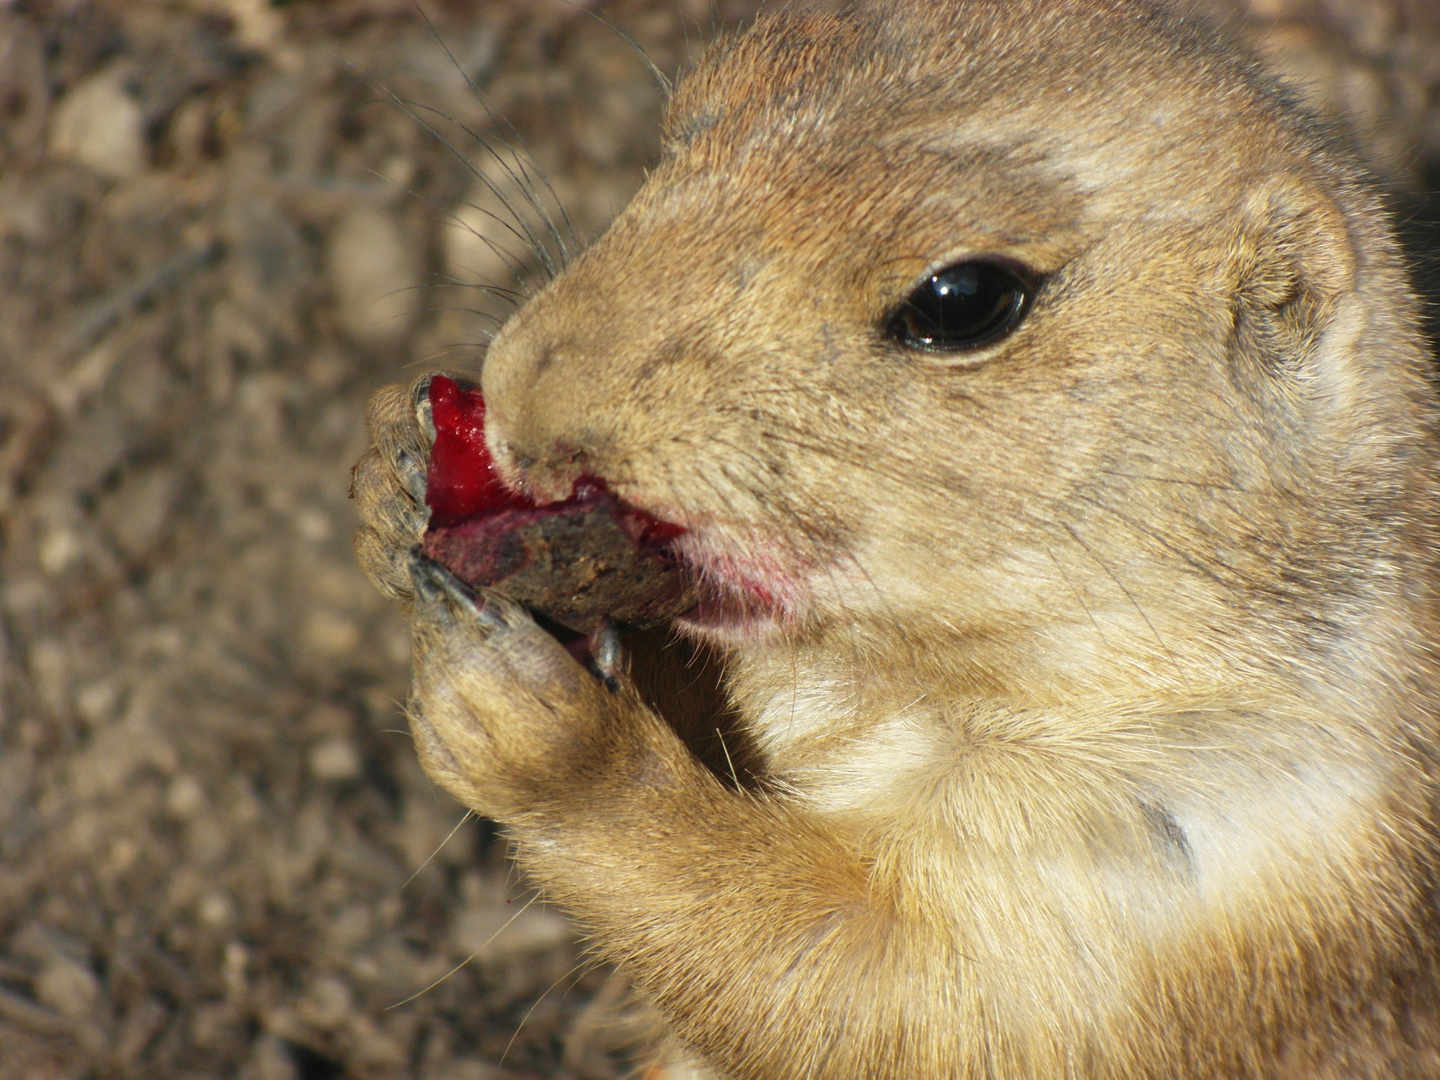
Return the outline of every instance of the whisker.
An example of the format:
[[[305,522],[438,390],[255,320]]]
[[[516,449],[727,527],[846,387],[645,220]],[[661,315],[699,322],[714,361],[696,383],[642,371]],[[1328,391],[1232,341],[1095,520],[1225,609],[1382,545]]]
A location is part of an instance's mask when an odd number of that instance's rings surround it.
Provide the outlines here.
[[[563,981],[578,972],[582,978],[588,965],[597,966],[603,961],[587,956],[582,958],[566,972],[554,981],[532,1004],[520,1021],[497,1062],[502,1066],[524,1027],[535,1011],[554,989]]]
[[[384,1006],[382,1011],[389,1011],[403,1006],[423,996],[452,977],[466,966],[480,954],[477,949],[457,965],[438,978],[421,990],[402,1000],[388,1006]]]
[[[420,358],[410,362],[405,366],[410,367],[421,366],[434,360],[459,352],[469,352],[473,350],[486,348],[486,343],[453,342],[442,346]]]
[[[658,67],[644,50],[632,37],[610,20],[598,12],[574,2],[574,0],[559,0],[563,3],[597,20],[607,27],[631,47],[646,65],[665,96],[670,97],[673,92],[673,85],[670,80]]]
[[[518,307],[528,298],[520,291],[499,286],[468,281],[448,274],[434,274],[430,288],[457,287],[482,291],[514,307]]]
[[[1224,585],[1234,584],[1190,553],[1178,547],[1161,534],[1108,505],[1104,501],[1081,492],[1076,492],[1075,499],[1110,514],[1137,533],[1149,537],[1197,571],[1216,583]],[[1238,578],[1239,574],[1236,569],[1217,559],[1218,564]]]
[[[441,205],[432,198],[403,185],[397,185],[398,189],[413,198],[426,204],[442,216],[439,224],[463,229],[480,240],[503,261],[512,274],[525,288],[527,284],[528,275],[522,262],[492,239],[478,232],[461,219],[454,211]],[[462,204],[494,220],[506,228],[523,243],[529,243],[524,236],[501,218],[491,212],[467,202]]]
[[[406,880],[401,887],[402,892],[427,867],[445,846],[467,822],[473,814],[472,810],[467,809],[455,826],[432,852]]]
[[[497,330],[507,321],[502,317],[492,312],[460,305],[428,305],[413,310],[417,312],[426,314],[444,312],[462,312],[491,322]]]
[[[454,123],[446,114],[426,104],[404,99],[384,85],[371,82],[353,65],[348,66],[376,93],[381,95],[404,115],[417,124],[441,145],[477,179],[491,191],[524,232],[520,232],[509,222],[477,206],[472,208],[491,217],[528,245],[552,279],[557,271],[547,250],[526,221],[507,200],[494,182],[465,155],[436,127],[421,116],[421,112],[432,113]],[[401,188],[414,196],[418,193]],[[424,199],[428,203],[433,204],[432,200]]]
[[[1106,574],[1122,592],[1146,624],[1161,650],[1169,657],[1178,675],[1181,671],[1178,659],[1166,644],[1146,612],[1128,588],[1105,562],[1101,560],[1070,524],[1063,522],[1059,524],[1086,553]]]
[[[1046,544],[1045,549],[1051,561],[1080,606],[1085,612],[1090,622],[1103,643],[1109,644],[1105,635],[1083,595],[1064,569],[1054,551],[1050,546]]]
[[[1244,494],[1254,494],[1250,489],[1234,485],[1184,478],[1178,478],[1126,472],[1117,470],[1098,468],[1094,470],[1098,474],[1159,483],[1197,487],[1210,490],[1226,491]]]
[[[527,220],[508,200],[497,183],[488,176],[434,126],[421,118],[419,112],[433,113],[453,123],[479,144],[509,172],[509,167],[482,136],[433,107],[423,103],[404,101],[391,93],[391,100],[466,166],[472,176],[485,186],[514,220],[515,225],[510,225],[501,218],[477,206],[471,207],[504,225],[518,237],[526,241],[551,278],[557,276],[559,269],[546,246]],[[533,194],[515,178],[527,200],[533,207],[537,201]],[[516,230],[515,226],[524,231],[523,236]],[[547,217],[541,209],[542,217]]]
[[[511,163],[478,131],[432,107],[416,104],[416,108],[422,108],[443,117],[457,127],[485,150],[522,194],[527,202],[540,218],[558,249],[561,268],[569,262],[570,251],[529,179],[525,164],[517,153],[515,160],[522,172],[516,173]],[[527,219],[506,201],[497,185],[484,174],[483,170],[472,168],[472,173],[485,184],[524,228],[536,247],[536,253],[546,260],[547,267],[553,275],[558,272],[557,266],[550,259],[548,250],[529,226]]]
[[[573,243],[578,249],[581,245],[577,232],[563,202],[555,191],[543,169],[538,166],[523,137],[507,117],[497,115],[491,107],[487,98],[456,58],[440,36],[429,15],[422,11],[422,15],[432,36],[463,77],[471,93],[484,110],[492,124],[510,133],[523,156],[517,155],[524,169],[523,160],[527,159],[535,165],[538,176],[560,212],[562,221]],[[553,233],[557,232],[552,222],[548,222]],[[562,256],[565,248],[561,243]],[[543,208],[537,207],[544,214]],[[507,139],[506,144],[511,145]]]

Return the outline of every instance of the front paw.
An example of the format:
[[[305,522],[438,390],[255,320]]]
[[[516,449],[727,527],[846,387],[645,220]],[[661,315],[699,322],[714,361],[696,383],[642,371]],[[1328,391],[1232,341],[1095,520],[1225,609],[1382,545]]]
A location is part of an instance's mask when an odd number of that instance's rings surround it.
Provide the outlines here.
[[[367,409],[367,425],[372,445],[352,470],[351,496],[356,500],[362,523],[353,543],[359,564],[382,593],[408,607],[413,595],[407,559],[410,548],[420,541],[430,515],[426,506],[427,470],[434,429],[430,418],[429,387],[433,373],[426,373],[406,386],[390,385],[374,394]]]
[[[581,664],[519,605],[485,589],[477,593],[416,549],[407,558],[413,598],[413,676],[410,720],[421,762],[433,778],[461,801],[488,816],[504,821],[556,798],[573,797],[577,784],[607,758],[626,710],[639,707],[608,637],[598,643],[595,674]]]

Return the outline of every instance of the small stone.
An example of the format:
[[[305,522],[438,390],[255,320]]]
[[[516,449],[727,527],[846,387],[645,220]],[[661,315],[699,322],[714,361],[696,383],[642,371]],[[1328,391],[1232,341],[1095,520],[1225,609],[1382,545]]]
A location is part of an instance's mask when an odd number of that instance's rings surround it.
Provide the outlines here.
[[[248,970],[250,962],[250,953],[244,945],[236,940],[227,945],[224,956],[224,979],[227,997],[231,999],[239,999],[248,991]]]
[[[394,217],[369,206],[352,212],[338,222],[330,238],[328,268],[335,296],[338,321],[347,335],[361,345],[377,348],[393,347],[403,340],[424,300],[414,289],[420,277],[417,251],[406,239]]]
[[[231,920],[234,913],[233,903],[226,894],[213,891],[202,898],[197,908],[197,915],[202,923],[212,928],[225,927]]]
[[[12,615],[29,616],[55,602],[54,590],[38,576],[17,576],[13,579],[5,582],[0,587],[0,606]]]
[[[47,533],[39,544],[38,557],[41,568],[50,576],[58,576],[79,559],[83,551],[81,540],[75,531],[61,525]]]
[[[349,1026],[350,1056],[358,1071],[363,1070],[367,1073],[392,1076],[403,1072],[410,1056],[407,1050],[406,1041],[390,1031],[383,1030],[370,1016],[360,1015],[355,1017]]]
[[[137,175],[145,167],[147,155],[144,127],[144,114],[140,104],[129,90],[121,73],[112,68],[83,80],[66,93],[57,105],[51,121],[49,147],[52,155],[76,161],[112,180],[124,180]]]
[[[338,952],[345,953],[352,952],[372,936],[374,925],[374,917],[370,907],[364,904],[354,904],[344,909],[331,919],[325,929],[326,937],[330,946]]]
[[[190,1041],[195,1047],[209,1051],[217,1050],[233,1040],[238,1033],[240,1019],[234,1007],[228,1002],[216,1001],[193,1004],[190,1016]]]
[[[180,654],[186,643],[185,635],[178,627],[168,624],[160,624],[146,629],[144,633],[137,636],[138,645],[142,651],[168,658],[172,658]]]
[[[117,690],[111,681],[104,679],[84,685],[75,692],[75,705],[77,713],[90,727],[97,727],[113,717],[118,697]]]
[[[220,864],[229,851],[232,839],[226,823],[216,815],[197,814],[189,820],[185,834],[186,855],[197,865],[208,867]]]
[[[349,654],[360,644],[361,630],[354,622],[333,611],[322,609],[312,613],[305,626],[304,635],[306,641],[315,651],[326,657],[339,657]]]
[[[282,16],[265,0],[219,0],[219,6],[227,12],[234,21],[237,38],[243,46],[262,51],[269,51],[281,44],[284,28]]]
[[[310,751],[309,760],[310,770],[315,778],[323,782],[343,782],[359,778],[362,772],[362,761],[351,741],[341,736],[334,736],[317,743]]]
[[[55,450],[40,482],[51,497],[49,517],[57,524],[65,524],[67,518],[74,520],[74,503],[65,502],[67,498],[91,496],[133,448],[134,433],[114,399],[100,397],[84,408]]]
[[[7,752],[0,752],[0,828],[4,827],[27,805],[36,769],[35,756],[23,750],[12,750]]]
[[[69,689],[75,665],[71,651],[62,640],[46,638],[34,641],[31,645],[29,661],[30,671],[41,699],[51,712],[62,713],[69,703]]]
[[[159,466],[154,468],[128,473],[117,490],[105,500],[101,515],[120,552],[133,561],[141,561],[164,539],[166,523],[179,490],[179,476],[172,467]]]
[[[93,1011],[100,996],[101,988],[98,978],[88,967],[69,957],[59,956],[50,960],[41,971],[35,983],[35,992],[40,1001],[71,1019],[83,1019]]]
[[[310,733],[316,736],[337,735],[349,732],[354,721],[353,714],[347,709],[332,702],[320,701],[306,716],[305,723]]]
[[[109,867],[114,874],[123,874],[133,866],[139,857],[140,849],[136,841],[129,837],[117,837],[111,842],[108,854]]]
[[[0,237],[15,236],[31,244],[41,244],[50,239],[53,234],[45,191],[36,185],[24,185],[14,176],[0,177]]]
[[[317,980],[300,1006],[300,1014],[304,1020],[321,1028],[333,1028],[345,1022],[350,1016],[354,1004],[352,992],[347,984],[340,978],[332,975],[325,975]]]
[[[214,137],[213,132],[212,103],[204,99],[197,97],[186,101],[177,108],[169,123],[169,141],[174,150],[177,161],[183,166],[192,167],[201,161],[205,155],[207,145]]]
[[[497,1066],[472,1058],[456,1058],[428,1069],[424,1074],[424,1080],[507,1080],[508,1074]]]
[[[205,805],[205,796],[202,786],[196,778],[187,774],[183,774],[174,778],[168,788],[166,795],[166,808],[168,813],[177,818],[189,818]]]
[[[293,519],[297,532],[305,539],[314,543],[322,543],[331,537],[333,530],[329,517],[321,510],[311,507],[302,507],[295,512]]]
[[[170,1016],[163,1004],[155,996],[145,995],[125,1013],[119,1026],[114,1046],[115,1059],[122,1066],[133,1065]]]
[[[282,1039],[272,1034],[263,1034],[255,1042],[248,1062],[242,1074],[245,1080],[300,1080],[300,1071]]]

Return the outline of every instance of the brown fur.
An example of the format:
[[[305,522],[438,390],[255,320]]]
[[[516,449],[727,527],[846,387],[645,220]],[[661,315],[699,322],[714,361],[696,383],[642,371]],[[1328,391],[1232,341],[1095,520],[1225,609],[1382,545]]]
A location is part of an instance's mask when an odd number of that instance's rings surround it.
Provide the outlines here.
[[[383,589],[415,606],[414,732],[428,770],[467,804],[508,824],[524,866],[652,997],[678,1036],[715,1070],[739,1078],[1333,1078],[1438,1076],[1435,780],[1437,463],[1434,398],[1410,292],[1383,212],[1352,161],[1227,46],[1127,0],[924,0],[841,16],[776,15],[711,50],[674,95],[665,157],[613,228],[513,319],[490,351],[483,374],[493,449],[511,481],[544,499],[563,497],[579,473],[602,475],[622,497],[688,529],[684,554],[715,588],[750,605],[751,617],[687,628],[724,659],[728,714],[752,742],[758,782],[722,783],[629,683],[610,693],[514,606],[494,596],[478,609],[404,557],[423,523],[415,483],[425,446],[404,391],[387,391],[373,409],[376,449],[357,469],[361,559]],[[1011,337],[958,357],[907,352],[878,328],[925,270],[973,253],[1000,254],[1045,276],[1031,313]]]

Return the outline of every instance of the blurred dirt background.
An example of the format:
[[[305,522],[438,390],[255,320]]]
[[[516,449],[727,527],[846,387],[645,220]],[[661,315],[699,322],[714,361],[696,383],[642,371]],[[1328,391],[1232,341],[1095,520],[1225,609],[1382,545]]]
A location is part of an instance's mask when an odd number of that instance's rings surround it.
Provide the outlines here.
[[[478,369],[486,334],[508,310],[507,290],[558,232],[594,236],[634,189],[654,151],[663,93],[632,45],[583,8],[599,9],[672,75],[701,42],[757,4],[703,0],[424,0],[425,18],[410,0],[186,0],[135,2],[0,0],[0,1078],[241,1077],[247,1080],[609,1078],[629,1073],[619,976],[588,967],[561,914],[538,904],[506,868],[502,839],[425,782],[402,729],[409,646],[403,625],[364,581],[349,556],[348,468],[363,450],[362,406],[373,389],[434,365]],[[1207,0],[1191,7],[1253,39],[1324,108],[1353,120],[1421,255],[1438,250],[1434,192],[1440,172],[1440,12],[1433,0]]]

